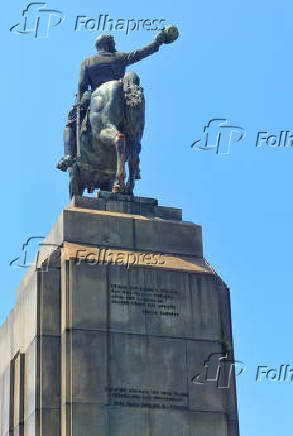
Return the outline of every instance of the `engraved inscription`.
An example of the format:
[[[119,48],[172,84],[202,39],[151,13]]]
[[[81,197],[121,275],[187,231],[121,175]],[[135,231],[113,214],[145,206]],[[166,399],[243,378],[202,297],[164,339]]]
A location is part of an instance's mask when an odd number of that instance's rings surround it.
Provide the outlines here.
[[[112,405],[128,407],[165,408],[180,409],[187,407],[187,402],[188,394],[183,392],[163,391],[159,390],[147,389],[115,387],[107,387],[105,389],[108,394],[108,400]]]
[[[111,284],[111,303],[123,306],[133,306],[141,308],[143,314],[165,317],[165,316],[172,317],[179,317],[180,313],[178,305],[178,291],[173,289],[159,288],[133,287],[123,286],[119,284]]]

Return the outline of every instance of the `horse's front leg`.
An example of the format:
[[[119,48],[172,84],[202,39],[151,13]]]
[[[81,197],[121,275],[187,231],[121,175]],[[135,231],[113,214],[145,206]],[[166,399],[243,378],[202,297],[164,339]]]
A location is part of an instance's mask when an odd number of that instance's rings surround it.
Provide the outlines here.
[[[125,189],[125,171],[126,149],[126,142],[125,135],[119,132],[116,136],[115,139],[116,153],[117,159],[116,178],[115,183],[113,188],[113,192],[117,192],[124,193]]]

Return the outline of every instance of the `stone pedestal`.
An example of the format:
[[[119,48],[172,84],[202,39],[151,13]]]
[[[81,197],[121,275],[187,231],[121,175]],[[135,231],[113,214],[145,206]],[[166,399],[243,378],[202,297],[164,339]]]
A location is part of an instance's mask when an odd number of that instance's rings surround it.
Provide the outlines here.
[[[36,260],[18,290],[16,306],[0,331],[0,435],[53,436],[239,436],[234,375],[230,365],[224,365],[219,356],[226,359],[226,363],[233,358],[229,294],[228,289],[203,258],[201,226],[182,221],[181,210],[159,206],[155,199],[130,197],[101,193],[98,199],[78,197],[62,213]]]

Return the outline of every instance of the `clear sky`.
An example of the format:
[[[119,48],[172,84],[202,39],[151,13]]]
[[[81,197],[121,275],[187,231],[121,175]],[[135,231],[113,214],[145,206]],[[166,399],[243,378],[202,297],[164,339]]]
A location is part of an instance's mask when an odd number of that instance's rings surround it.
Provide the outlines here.
[[[1,176],[3,189],[0,214],[2,248],[1,252],[0,323],[4,320],[15,303],[15,290],[23,275],[23,270],[10,267],[8,262],[21,254],[22,244],[31,236],[47,235],[61,211],[68,204],[67,175],[54,169],[56,162],[63,154],[62,134],[67,112],[74,100],[80,64],[83,58],[94,53],[93,43],[97,33],[84,30],[73,31],[77,14],[96,19],[101,14],[109,14],[112,19],[163,19],[179,27],[181,36],[176,43],[161,48],[160,52],[132,67],[140,75],[146,98],[146,125],[142,154],[142,177],[135,194],[159,198],[160,204],[183,208],[184,218],[203,226],[205,256],[231,289],[233,325],[236,358],[245,362],[248,370],[238,378],[238,396],[241,434],[250,436],[288,434],[292,428],[292,400],[293,382],[255,382],[258,364],[278,369],[282,364],[293,365],[292,332],[292,244],[292,177],[293,147],[256,147],[257,131],[265,131],[278,136],[282,130],[293,130],[292,115],[293,82],[292,77],[292,55],[293,7],[292,0],[250,0],[240,1],[184,0],[177,2],[162,0],[108,2],[49,0],[48,7],[62,11],[66,21],[51,30],[47,39],[35,39],[32,34],[20,35],[8,32],[11,26],[21,21],[26,2],[12,0],[1,5],[2,66],[1,71]],[[231,125],[241,126],[247,133],[243,141],[231,145],[230,155],[216,154],[215,149],[200,151],[190,145],[203,135],[203,128],[211,118],[226,118]],[[114,31],[118,50],[129,51],[150,42],[156,32],[142,29],[128,33]]]

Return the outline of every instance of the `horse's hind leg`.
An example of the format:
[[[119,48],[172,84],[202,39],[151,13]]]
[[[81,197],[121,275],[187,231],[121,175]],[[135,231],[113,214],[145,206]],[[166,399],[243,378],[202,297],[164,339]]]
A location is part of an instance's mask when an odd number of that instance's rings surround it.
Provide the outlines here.
[[[126,156],[125,143],[126,145],[125,135],[121,133],[117,133],[115,140],[116,151],[117,159],[116,180],[113,188],[113,192],[117,192],[124,193],[125,189],[125,164]]]
[[[136,180],[140,180],[141,179],[140,166],[140,160],[139,155],[135,155],[134,159],[135,161],[134,165],[135,171],[134,169],[135,173],[135,178]]]
[[[130,156],[128,160],[129,174],[128,180],[126,186],[126,193],[129,195],[133,195],[134,188],[135,184],[135,176],[134,163],[133,156]]]

